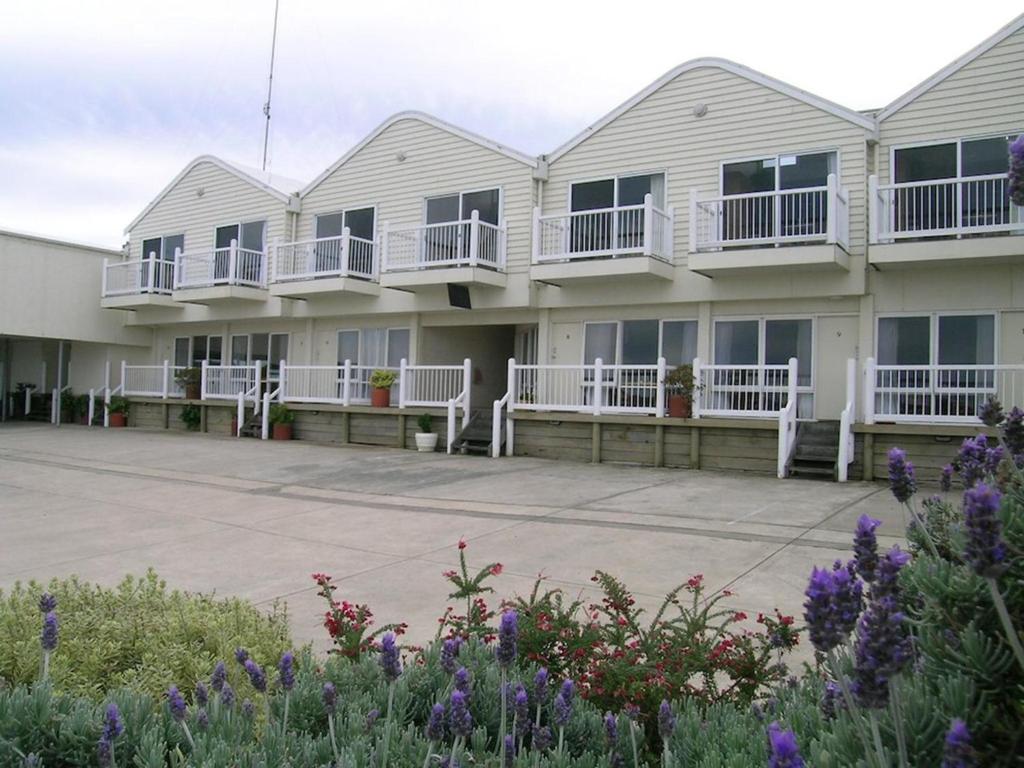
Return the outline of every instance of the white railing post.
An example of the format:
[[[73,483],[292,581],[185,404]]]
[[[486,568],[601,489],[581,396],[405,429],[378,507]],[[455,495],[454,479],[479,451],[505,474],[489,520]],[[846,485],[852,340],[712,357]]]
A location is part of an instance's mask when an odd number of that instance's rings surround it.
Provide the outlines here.
[[[286,373],[287,365],[286,360],[282,359],[279,364],[279,370],[278,393],[277,402],[284,402],[286,389]]]
[[[703,376],[701,368],[701,361],[699,357],[695,357],[692,362],[693,380],[694,387],[692,392],[691,415],[693,419],[699,419],[702,408],[702,394],[703,390],[702,381]]]
[[[92,427],[95,416],[95,389],[90,387],[88,395],[89,402],[87,414],[87,425]]]
[[[261,440],[267,440],[269,436],[269,420],[270,398],[270,393],[269,389],[263,393],[263,407],[261,425]]]
[[[399,409],[405,409],[405,402],[408,396],[407,387],[407,361],[405,358],[401,358],[398,384],[399,396]]]
[[[880,225],[879,219],[880,213],[878,185],[878,176],[873,174],[868,177],[868,222],[869,226],[868,233],[868,241],[870,245],[878,244]]]
[[[342,404],[347,407],[350,403],[351,397],[351,381],[352,367],[350,359],[346,359],[344,363],[344,374],[342,392]]]
[[[788,442],[789,432],[788,407],[780,410],[778,418],[778,436],[777,459],[777,477],[781,479],[786,478],[786,466],[788,458]]]
[[[865,363],[864,372],[864,378],[863,419],[865,424],[871,424],[875,423],[875,390],[877,377],[876,368],[876,359],[873,357],[868,357]]]
[[[451,454],[455,436],[455,399],[453,398],[448,401],[447,408],[447,432],[446,436],[447,446],[447,454]]]
[[[501,271],[505,271],[507,264],[507,239],[508,223],[507,219],[502,219],[500,225],[500,229],[497,235],[499,242],[499,252],[497,256],[499,263],[498,265]]]
[[[169,361],[165,359],[163,363],[162,392],[162,399],[167,399],[169,395],[169,382],[170,370]]]
[[[109,263],[107,258],[103,258],[103,264],[101,280],[101,297],[106,297],[107,293],[107,285],[108,269]]]
[[[540,257],[541,241],[541,210],[540,206],[534,206],[532,214],[532,225],[531,236],[532,244],[531,248],[532,252],[532,263],[538,263]]]
[[[260,396],[261,392],[262,376],[262,361],[257,360],[255,364],[254,379],[254,413],[259,414],[260,410],[261,400]],[[269,385],[269,362],[268,364],[268,387]]]
[[[349,227],[343,227],[341,243],[341,258],[340,260],[341,274],[346,277],[349,273],[350,247],[351,231]]]
[[[470,266],[476,266],[478,261],[479,247],[480,222],[479,217],[479,211],[475,209],[471,211],[470,224],[469,260]]]
[[[172,281],[172,289],[178,289],[181,283],[181,278],[182,252],[180,247],[175,247],[174,263]]]
[[[835,173],[831,173],[827,175],[826,190],[826,243],[831,244],[835,244],[837,239],[837,190],[837,179]]]
[[[595,359],[594,368],[594,382],[593,405],[593,411],[594,415],[600,415],[601,411],[601,406],[603,387],[603,360],[599,357]]]
[[[239,390],[237,397],[236,416],[236,437],[240,437],[241,435],[244,419],[244,401],[245,393]]]
[[[491,457],[496,458],[500,457],[500,442],[501,426],[502,404],[502,400],[495,400],[492,409],[492,424],[491,447]],[[506,403],[507,401],[507,393],[506,395]]]
[[[380,273],[388,271],[388,256],[389,224],[386,220],[381,224],[380,245],[380,254],[378,270],[378,278]]]
[[[698,190],[695,188],[690,188],[689,193],[689,218],[688,227],[689,231],[688,252],[695,253],[698,249],[698,224],[697,220],[698,212]]]
[[[109,359],[105,363],[104,390],[104,427],[109,428],[109,408],[111,397],[111,365]]]
[[[60,391],[55,387],[52,391],[51,402],[51,424],[58,424],[60,411],[59,402]]]
[[[514,420],[513,416],[515,401],[517,396],[516,387],[516,362],[514,358],[510,358],[508,362],[508,398],[506,414],[506,456],[512,456],[514,448]]]
[[[665,384],[667,373],[667,363],[665,357],[659,357],[657,362],[656,391],[656,403],[655,414],[657,418],[663,418],[665,415]]]
[[[149,258],[147,281],[146,289],[147,293],[152,293],[154,292],[157,261],[156,251],[151,251],[148,258]]]
[[[207,400],[208,382],[208,361],[204,359],[201,363],[201,400]]]
[[[228,284],[233,285],[237,283],[237,276],[236,271],[237,267],[238,245],[238,241],[234,239],[230,240],[229,252],[228,275]],[[211,269],[217,259],[211,259]]]
[[[787,383],[788,387],[788,403],[793,403],[794,407],[794,420],[797,404],[797,398],[798,360],[794,357],[790,357],[788,363],[788,379]]]
[[[472,379],[471,358],[465,358],[463,365],[462,416],[462,428],[465,429],[469,423],[471,407],[471,391]]]
[[[649,193],[644,195],[643,212],[643,254],[646,256],[651,256],[653,251],[654,229],[653,206],[653,196]]]

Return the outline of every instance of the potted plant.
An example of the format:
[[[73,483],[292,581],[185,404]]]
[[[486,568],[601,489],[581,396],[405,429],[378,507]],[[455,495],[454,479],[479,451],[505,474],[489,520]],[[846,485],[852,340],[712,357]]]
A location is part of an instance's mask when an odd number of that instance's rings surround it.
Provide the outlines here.
[[[127,424],[127,417],[129,409],[129,402],[125,397],[115,396],[110,398],[109,411],[110,416],[109,421],[110,427],[125,427]]]
[[[186,400],[197,400],[201,398],[201,379],[202,373],[200,368],[196,367],[189,367],[181,370],[176,373],[174,378],[176,383],[184,389],[184,395]]]
[[[268,418],[272,428],[272,439],[277,440],[291,440],[293,435],[293,423],[296,415],[285,404],[275,404],[270,407],[269,416]]]
[[[689,363],[677,367],[667,374],[665,381],[665,385],[668,398],[668,416],[675,418],[689,418],[692,414],[692,403],[693,393],[701,388],[701,384],[694,381],[693,368]]]
[[[189,431],[197,431],[200,426],[202,418],[201,406],[191,403],[184,406],[181,411],[179,418],[186,426]]]
[[[369,382],[371,389],[371,406],[385,408],[390,406],[390,390],[397,379],[397,375],[394,371],[379,369],[373,372],[370,378]]]
[[[59,401],[60,403],[60,421],[63,423],[73,423],[78,412],[77,399],[71,389],[66,389],[60,393]]]
[[[432,417],[429,413],[424,413],[418,417],[417,424],[420,430],[415,435],[415,440],[418,452],[432,452],[436,450],[439,436],[432,431]]]
[[[89,396],[86,394],[80,394],[75,399],[75,411],[78,416],[79,423],[85,425],[89,425]]]

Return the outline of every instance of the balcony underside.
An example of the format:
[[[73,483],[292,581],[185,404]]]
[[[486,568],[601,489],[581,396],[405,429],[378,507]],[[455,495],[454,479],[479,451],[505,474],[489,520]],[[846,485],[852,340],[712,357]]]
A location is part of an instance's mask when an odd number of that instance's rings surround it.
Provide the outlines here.
[[[612,258],[578,259],[535,264],[531,267],[530,274],[531,280],[558,285],[569,282],[601,281],[610,278],[627,278],[643,280],[666,280],[670,281],[674,279],[674,267],[668,262],[649,256],[638,255]]]
[[[892,268],[913,268],[917,266],[965,266],[1014,262],[1024,256],[1024,237],[1008,235],[903,241],[868,246],[869,263],[879,269]]]
[[[206,304],[240,302],[265,302],[269,296],[266,289],[232,285],[206,287],[188,288],[176,290],[172,293],[172,297],[175,302]]]
[[[272,284],[269,289],[270,295],[279,297],[296,298],[322,297],[331,294],[353,294],[371,296],[380,296],[380,285],[372,281],[351,277],[330,277],[316,279],[281,282]]]
[[[451,283],[470,286],[498,288],[506,288],[507,278],[505,273],[480,267],[463,266],[389,272],[382,274],[380,280],[383,287],[413,292]]]
[[[764,273],[767,269],[773,272],[784,271],[849,271],[849,255],[842,247],[832,244],[794,245],[775,247],[756,247],[692,253],[688,257],[689,270],[708,276],[717,276]]]
[[[101,307],[107,309],[135,310],[153,307],[164,307],[182,309],[181,304],[175,301],[170,295],[164,294],[143,293],[108,297],[101,298]]]

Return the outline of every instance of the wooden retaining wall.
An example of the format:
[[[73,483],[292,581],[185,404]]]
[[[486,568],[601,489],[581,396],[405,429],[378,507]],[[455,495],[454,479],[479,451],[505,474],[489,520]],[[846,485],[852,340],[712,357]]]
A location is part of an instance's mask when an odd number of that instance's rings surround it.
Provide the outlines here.
[[[914,465],[918,481],[924,483],[938,483],[941,468],[952,461],[964,439],[982,433],[995,437],[997,431],[981,426],[947,426],[877,424],[855,426],[856,436],[862,443],[857,455],[863,462],[865,449],[870,457],[863,469],[867,471],[864,479],[884,480],[888,477],[887,455],[890,448],[898,447],[906,451],[908,458]]]

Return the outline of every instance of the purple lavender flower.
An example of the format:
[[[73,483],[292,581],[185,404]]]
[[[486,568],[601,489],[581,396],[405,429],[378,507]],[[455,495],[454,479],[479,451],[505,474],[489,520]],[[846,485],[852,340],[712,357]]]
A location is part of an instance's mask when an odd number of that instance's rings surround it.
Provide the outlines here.
[[[110,703],[107,707],[105,712],[103,729],[101,738],[106,740],[112,742],[123,733],[124,727],[119,709],[115,703]]]
[[[101,737],[97,743],[97,763],[102,768],[106,768],[112,764],[113,758],[113,745],[111,741]],[[23,765],[29,765],[27,758]],[[38,763],[33,762],[32,765],[37,765]]]
[[[998,514],[1001,502],[1001,494],[996,490],[984,484],[980,484],[964,493],[964,525],[967,537],[964,555],[966,561],[978,575],[988,578],[997,578],[1006,568],[1006,548],[1002,538],[1002,523]]]
[[[200,707],[203,707],[207,706],[209,695],[206,685],[201,681],[199,681],[196,686],[194,698],[196,705]]]
[[[196,717],[196,723],[198,730],[203,731],[209,727],[209,717],[206,710],[202,708],[198,710]]]
[[[187,711],[186,705],[183,697],[178,689],[176,685],[171,685],[168,690],[167,695],[168,705],[172,718],[176,721],[180,723],[184,721]]]
[[[852,559],[844,567],[840,560],[836,560],[833,567],[832,582],[832,591],[833,613],[836,626],[843,640],[855,629],[857,619],[863,607],[863,600],[862,596],[863,584],[856,574],[856,564]]]
[[[251,684],[255,690],[262,693],[266,691],[267,685],[267,681],[266,676],[262,668],[252,659],[246,659],[244,666],[245,670],[249,676]]]
[[[529,701],[527,691],[520,682],[515,689],[514,699],[512,709],[514,714],[516,727],[516,737],[523,737],[529,727]]]
[[[805,764],[800,755],[795,735],[792,731],[783,730],[776,721],[768,726],[768,734],[770,753],[768,763],[769,768],[804,768]]]
[[[467,700],[471,694],[471,680],[468,670],[464,667],[459,667],[454,676],[454,680],[453,685],[454,689],[462,693]]]
[[[903,668],[911,656],[909,641],[904,626],[904,616],[897,608],[896,600],[892,595],[873,601],[858,622],[852,690],[858,703],[866,708],[883,708],[889,702],[889,680]]]
[[[220,693],[226,683],[227,675],[226,667],[223,661],[218,661],[211,675],[210,686],[216,692]]]
[[[532,729],[532,745],[533,749],[542,752],[550,748],[553,743],[553,734],[549,726],[538,727],[535,723]]]
[[[369,733],[373,728],[381,713],[379,709],[373,708],[367,714],[365,724],[366,731]]]
[[[322,689],[322,700],[325,711],[329,714],[333,714],[336,708],[337,698],[337,693],[336,688],[332,682],[324,682]]]
[[[618,739],[618,721],[615,715],[610,712],[606,712],[603,722],[607,744],[610,749],[614,749]]]
[[[541,667],[537,672],[534,678],[534,694],[538,703],[542,703],[547,699],[548,693],[548,687],[549,675],[548,671],[545,667]]]
[[[659,735],[663,742],[668,740],[672,735],[676,727],[677,720],[668,701],[663,699],[660,704],[658,714],[658,729]]]
[[[426,727],[426,734],[429,741],[438,742],[443,741],[445,734],[445,707],[443,703],[437,702],[432,708]]]
[[[1004,415],[1002,406],[998,399],[994,397],[989,397],[978,410],[977,416],[982,423],[990,427],[996,427],[1004,420]]]
[[[903,567],[910,559],[910,554],[900,550],[899,545],[893,545],[890,549],[879,561],[875,582],[872,587],[872,598],[877,600],[889,596],[897,596],[899,591],[898,582],[899,573]]]
[[[456,637],[444,640],[440,654],[440,665],[445,672],[450,675],[455,673],[459,653],[461,646],[461,639]]]
[[[39,609],[41,613],[46,614],[55,611],[57,604],[57,600],[55,596],[48,592],[44,592],[40,597],[39,602]]]
[[[952,485],[952,478],[954,470],[952,464],[948,464],[942,467],[940,475],[940,489],[944,492],[950,492]]]
[[[250,718],[254,716],[255,712],[255,706],[251,699],[247,698],[243,700],[241,708],[244,715]]]
[[[1002,430],[1003,440],[1010,452],[1016,457],[1024,452],[1024,411],[1015,406],[1007,415],[1002,426]]]
[[[229,683],[225,681],[220,692],[220,699],[223,706],[229,709],[233,706],[235,699],[235,693]]]
[[[278,665],[280,685],[283,690],[288,691],[292,690],[295,684],[294,655],[290,652],[285,652],[279,661]]]
[[[402,674],[402,666],[400,656],[400,652],[396,643],[396,637],[393,632],[388,632],[382,637],[380,651],[380,664],[385,677],[390,682],[394,682]]]
[[[958,718],[953,720],[945,739],[943,753],[942,768],[974,768],[978,765],[976,753],[971,743],[971,735],[964,721]]]
[[[515,755],[515,743],[512,734],[507,734],[504,739],[504,745],[503,754],[504,758],[503,763],[504,768],[511,768]]]
[[[498,632],[498,644],[495,654],[499,664],[503,667],[507,667],[513,663],[517,655],[518,613],[514,610],[506,610],[502,615]]]
[[[842,636],[836,620],[833,596],[833,573],[827,570],[813,567],[808,586],[805,591],[804,616],[808,629],[810,640],[817,651],[826,655],[842,641]]]
[[[566,680],[563,684],[562,688],[556,697],[554,703],[554,721],[556,725],[563,727],[568,723],[572,715],[572,697],[573,691],[571,681]],[[570,683],[567,689],[565,683]]]
[[[995,473],[1003,457],[1004,453],[1001,446],[989,447],[987,435],[981,434],[973,438],[968,438],[963,441],[953,465],[958,472],[965,488],[971,488],[987,477]]]
[[[1016,206],[1024,206],[1024,133],[1009,146],[1008,193],[1011,200]]]
[[[451,695],[450,703],[449,722],[449,727],[453,735],[457,737],[467,738],[471,735],[473,728],[473,722],[472,717],[468,709],[467,700],[464,694],[458,690],[454,690]]]
[[[59,624],[57,615],[53,610],[45,614],[43,622],[43,627],[40,639],[42,649],[47,652],[51,652],[57,648],[59,636]]]
[[[840,690],[837,684],[829,680],[825,685],[821,701],[821,708],[822,714],[825,720],[831,720],[835,718],[837,712],[837,708],[842,706],[842,702],[840,698]]]
[[[888,453],[888,471],[891,491],[898,502],[905,503],[916,493],[916,483],[913,464],[907,461],[905,452],[897,447],[893,447]]]
[[[560,687],[560,694],[566,701],[571,702],[575,694],[575,687],[573,681],[570,679],[564,679]]]
[[[246,661],[250,658],[247,650],[240,647],[235,649],[235,659],[239,664],[244,666]]]
[[[881,521],[873,518],[866,514],[862,514],[858,520],[854,538],[853,548],[855,557],[857,571],[863,580],[869,583],[873,581],[878,563],[877,542],[875,531],[881,525]]]

